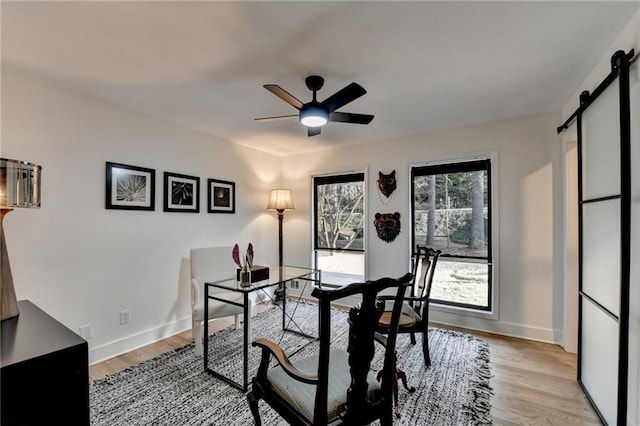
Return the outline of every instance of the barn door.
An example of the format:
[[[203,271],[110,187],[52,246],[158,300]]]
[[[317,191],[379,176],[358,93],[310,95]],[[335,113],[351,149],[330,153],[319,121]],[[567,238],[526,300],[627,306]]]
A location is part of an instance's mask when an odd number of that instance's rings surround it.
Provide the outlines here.
[[[572,118],[577,118],[578,137],[579,260],[579,297],[578,380],[603,422],[610,425],[627,425],[627,404],[629,329],[631,176],[630,141],[629,69],[633,53],[618,51],[612,58],[612,72],[592,93],[583,92],[580,98],[580,106],[574,115],[558,131],[564,130]]]

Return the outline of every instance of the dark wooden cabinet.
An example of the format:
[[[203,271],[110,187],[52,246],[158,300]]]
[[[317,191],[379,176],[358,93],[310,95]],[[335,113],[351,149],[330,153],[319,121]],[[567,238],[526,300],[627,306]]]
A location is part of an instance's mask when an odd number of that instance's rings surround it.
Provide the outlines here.
[[[84,340],[29,301],[18,301],[20,316],[1,322],[0,373],[0,422],[1,426],[58,424],[69,425],[90,425],[89,409],[88,344]]]

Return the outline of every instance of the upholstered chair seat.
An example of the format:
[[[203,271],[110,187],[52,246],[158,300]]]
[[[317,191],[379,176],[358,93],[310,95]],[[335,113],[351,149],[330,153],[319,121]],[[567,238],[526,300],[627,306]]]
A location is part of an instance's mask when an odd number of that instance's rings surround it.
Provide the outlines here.
[[[227,316],[236,315],[238,312],[238,308],[230,304],[216,303],[215,301],[211,300],[209,304],[209,319],[213,319]],[[243,294],[236,292],[220,292],[215,294],[214,296],[237,303],[243,303]],[[201,298],[194,303],[193,312],[193,316],[201,321],[204,321],[204,293]]]
[[[272,390],[291,405],[312,424],[317,386],[303,383],[293,379],[279,366],[268,371],[267,377],[272,386]],[[330,350],[329,361],[328,392],[327,398],[329,423],[336,420],[346,399],[351,380],[349,373],[348,352],[339,348]],[[292,363],[298,369],[313,375],[317,372],[319,356],[314,355]],[[369,397],[375,399],[376,392],[380,391],[380,385],[371,371],[367,377]]]

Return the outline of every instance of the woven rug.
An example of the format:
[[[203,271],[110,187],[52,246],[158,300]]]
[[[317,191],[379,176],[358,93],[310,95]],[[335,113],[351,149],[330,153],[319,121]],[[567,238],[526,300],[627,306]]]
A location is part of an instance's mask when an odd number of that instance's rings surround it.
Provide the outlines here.
[[[196,355],[192,344],[147,361],[90,384],[91,426],[176,425],[253,425],[253,420],[244,394],[203,371],[203,357]],[[410,394],[402,388],[399,392],[400,418],[393,421],[398,425],[468,425],[491,424],[490,405],[491,388],[489,384],[490,374],[488,345],[482,339],[452,331],[434,328],[428,332],[432,365],[428,370],[424,365],[421,344],[411,345],[408,335],[399,335],[397,345],[399,368],[406,372],[410,385],[416,387],[416,392]],[[317,351],[317,344],[294,334],[282,332],[282,310],[270,309],[252,318],[253,337],[265,337],[280,343],[288,354],[302,347],[291,359]],[[209,341],[210,349],[215,356],[210,366],[231,376],[237,381],[242,382],[242,331],[230,327],[215,334]],[[317,307],[301,304],[293,316],[295,323],[307,332],[316,333]],[[347,333],[346,312],[334,309],[332,313],[332,345],[343,345],[346,349]],[[285,425],[278,414],[261,401],[260,412],[264,425]],[[261,351],[250,346],[249,367],[249,379],[255,375]],[[382,362],[382,350],[378,350],[372,366],[373,371],[378,371]]]

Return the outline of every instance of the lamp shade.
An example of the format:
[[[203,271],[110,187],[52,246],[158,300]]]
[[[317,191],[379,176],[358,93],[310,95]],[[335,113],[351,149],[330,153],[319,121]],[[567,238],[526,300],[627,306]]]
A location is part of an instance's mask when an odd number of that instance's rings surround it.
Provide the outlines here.
[[[271,192],[271,196],[268,204],[267,209],[274,210],[282,211],[287,210],[293,210],[294,208],[293,202],[292,202],[290,190],[286,189],[273,189]]]
[[[0,158],[0,208],[12,209],[15,208],[39,208],[41,195],[41,173],[42,167],[39,165],[22,161]]]

